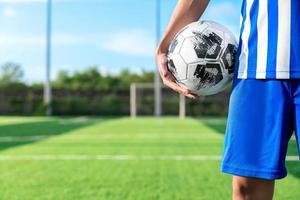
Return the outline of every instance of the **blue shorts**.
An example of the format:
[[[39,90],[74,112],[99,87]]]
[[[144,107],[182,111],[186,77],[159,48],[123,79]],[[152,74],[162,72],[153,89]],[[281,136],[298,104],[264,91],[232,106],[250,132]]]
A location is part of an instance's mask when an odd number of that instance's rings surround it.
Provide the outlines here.
[[[300,134],[297,130],[300,130],[300,79],[282,80],[268,79],[270,80],[248,79],[235,79],[233,83],[233,88],[230,100],[227,127],[225,137],[223,156],[221,170],[222,172],[245,177],[252,177],[266,179],[279,179],[284,177],[288,174],[285,165],[285,159],[287,151],[287,146],[293,132],[295,130],[298,148],[298,152],[300,152],[299,146]]]

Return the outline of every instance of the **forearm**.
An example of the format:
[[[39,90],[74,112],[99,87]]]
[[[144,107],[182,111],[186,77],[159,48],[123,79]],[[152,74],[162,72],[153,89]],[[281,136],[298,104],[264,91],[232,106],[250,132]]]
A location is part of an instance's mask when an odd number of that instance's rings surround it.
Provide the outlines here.
[[[209,0],[179,0],[173,13],[171,19],[163,36],[160,43],[159,44],[157,49],[157,53],[159,53],[162,51],[166,51],[171,41],[178,31],[188,24],[192,22],[197,21],[203,13],[207,6],[209,2]]]

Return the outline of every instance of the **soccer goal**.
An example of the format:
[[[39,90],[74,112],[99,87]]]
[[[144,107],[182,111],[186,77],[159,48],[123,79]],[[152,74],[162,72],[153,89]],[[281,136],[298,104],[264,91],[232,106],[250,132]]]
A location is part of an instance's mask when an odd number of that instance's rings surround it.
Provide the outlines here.
[[[130,87],[130,114],[132,118],[136,118],[138,116],[150,115],[154,115],[154,90],[155,86],[154,83],[132,83]],[[180,118],[185,118],[186,114],[186,100],[184,96],[176,93],[170,89],[162,85],[162,114],[167,115],[175,115],[173,114],[179,115]]]

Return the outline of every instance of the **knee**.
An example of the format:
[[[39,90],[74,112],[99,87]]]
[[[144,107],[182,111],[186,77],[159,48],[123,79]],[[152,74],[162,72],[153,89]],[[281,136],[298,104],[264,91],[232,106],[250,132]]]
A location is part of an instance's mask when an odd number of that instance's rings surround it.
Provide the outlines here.
[[[242,200],[249,199],[251,195],[251,193],[253,193],[251,185],[249,181],[245,180],[234,180],[233,183],[233,199],[236,200]]]
[[[274,181],[259,179],[252,178],[238,177],[233,177],[233,199],[236,200],[271,200],[273,195],[274,183]]]

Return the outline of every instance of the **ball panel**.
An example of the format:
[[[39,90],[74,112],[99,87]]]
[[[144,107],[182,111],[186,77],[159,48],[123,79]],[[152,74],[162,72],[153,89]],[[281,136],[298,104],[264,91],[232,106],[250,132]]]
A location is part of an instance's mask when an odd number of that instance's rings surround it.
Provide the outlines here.
[[[223,54],[221,59],[224,65],[224,68],[228,70],[228,73],[233,73],[234,71],[234,66],[236,62],[236,56],[237,50],[236,46],[232,44],[228,44]]]
[[[208,25],[204,23],[201,21],[202,22],[196,21],[198,22],[194,22],[190,24],[184,28],[183,28],[181,32],[178,33],[185,38],[191,37],[194,36],[195,32],[201,33],[202,32],[207,28],[208,28]]]
[[[183,60],[179,54],[173,54],[172,56],[168,58],[168,68],[170,71],[174,76],[177,80],[178,81],[184,80],[187,79],[187,65]]]
[[[215,32],[223,38],[225,38],[227,34],[231,39],[232,37],[235,41],[235,37],[229,29],[225,26],[216,22],[208,20],[204,21],[204,23],[208,24],[211,30],[217,31]]]
[[[180,54],[186,63],[192,63],[199,62],[199,59],[196,52],[194,48],[190,48],[194,46],[194,42],[190,39],[192,38],[186,38],[183,43],[180,51]]]
[[[225,76],[224,74],[224,78],[217,84],[211,87],[203,88],[201,88],[195,92],[197,95],[201,96],[201,95],[203,96],[216,94],[222,91],[228,86],[229,86],[232,81],[233,77],[233,74],[229,74],[231,75],[227,75]]]
[[[211,78],[210,77],[209,82],[211,85],[215,85],[217,84],[223,79],[223,75],[220,63],[207,63],[205,67],[206,72],[211,74],[209,74]]]
[[[184,82],[184,85],[189,89],[194,92],[198,90],[199,88],[200,80],[195,74],[195,73],[197,69],[198,64],[190,64],[189,66],[188,64],[187,71],[187,81]]]
[[[227,44],[230,44],[228,43],[235,45],[233,46],[238,46],[238,43],[235,36],[230,32],[226,32],[224,33],[224,37],[226,40]]]
[[[169,50],[168,50],[171,55],[172,53],[175,54],[179,53],[180,50],[183,42],[184,40],[184,38],[180,35],[179,35],[173,39],[170,45]]]
[[[220,32],[219,34],[215,33],[215,30],[207,29],[209,30],[206,30],[211,32],[204,33],[208,46],[209,44],[206,56],[207,59],[216,59],[218,58],[220,53],[222,49],[222,45],[223,41],[222,37],[220,36]]]
[[[194,49],[198,58],[203,59],[214,59],[216,60],[219,56],[221,52],[222,48],[222,43],[223,41],[221,37],[215,33],[213,32],[209,32],[205,31],[207,32],[202,34],[197,33],[192,37],[187,38],[193,43],[193,45]]]
[[[188,81],[189,79],[189,83],[186,83],[188,88],[192,88],[194,90],[198,90],[201,88],[208,88],[213,86],[219,83],[223,78],[221,67],[219,63],[205,63],[207,64],[201,63],[195,63],[197,64],[192,64],[188,65],[187,72],[188,70],[187,77]]]
[[[220,67],[220,65],[216,63],[212,64],[213,63],[209,63],[205,65],[197,65],[197,68],[195,72],[196,78],[197,76],[200,80],[200,84],[198,89],[203,88],[211,87],[216,84],[223,78],[222,73]]]

